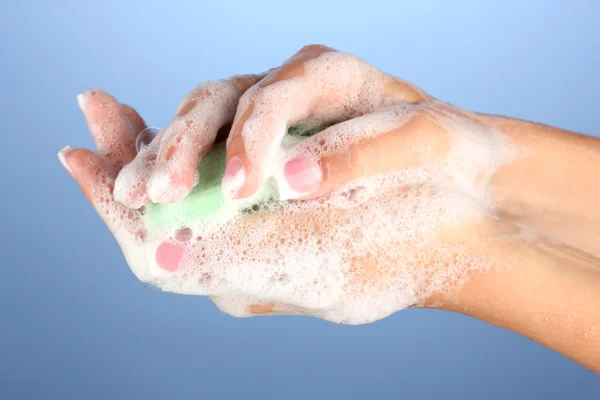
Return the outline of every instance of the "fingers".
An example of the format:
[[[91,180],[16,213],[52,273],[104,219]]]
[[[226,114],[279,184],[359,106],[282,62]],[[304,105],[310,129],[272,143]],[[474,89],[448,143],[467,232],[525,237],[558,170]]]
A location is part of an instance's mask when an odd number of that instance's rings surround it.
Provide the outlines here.
[[[426,95],[418,89],[380,71],[358,58],[323,46],[307,46],[243,95],[241,99],[228,141],[227,154],[227,166],[222,187],[227,198],[244,198],[253,194],[272,174],[273,162],[280,149],[280,142],[289,126],[306,119],[332,124],[372,112],[399,102],[414,104],[423,101]]]
[[[94,205],[105,203],[106,197],[111,198],[111,195],[106,196],[106,192],[110,192],[112,183],[116,174],[115,169],[100,156],[89,150],[85,149],[70,149],[65,153],[63,148],[64,160],[83,192],[90,202]]]
[[[215,305],[222,311],[230,315],[240,317],[246,317],[262,315],[303,315],[305,311],[298,307],[279,303],[265,302],[245,296],[241,296],[209,296]]]
[[[147,146],[143,147],[134,160],[123,167],[115,181],[114,195],[115,200],[128,207],[133,209],[137,209],[147,204],[150,200],[147,194],[147,183],[154,168],[160,144],[161,132]]]
[[[257,315],[300,315],[305,314],[301,308],[290,305],[283,304],[279,303],[266,303],[257,301],[249,305],[248,308],[249,313],[256,316]]]
[[[439,159],[448,150],[449,142],[444,139],[445,129],[439,124],[432,113],[417,106],[402,106],[386,111],[381,111],[335,125],[299,143],[287,151],[278,163],[278,168],[274,175],[278,185],[281,199],[308,199],[318,197],[329,192],[336,187],[360,177],[370,176],[394,170],[420,166]]]
[[[94,89],[85,91],[78,96],[77,100],[87,122],[92,136],[96,144],[98,153],[103,155],[119,169],[125,164],[130,162],[135,156],[135,130],[140,124],[141,119],[133,109],[127,110],[132,117],[132,121],[126,116],[126,108],[121,105],[111,96],[103,91]]]
[[[77,182],[85,195],[112,232],[114,233],[125,224],[129,231],[133,231],[138,221],[138,214],[115,202],[112,195],[112,191],[117,171],[107,160],[92,151],[85,149],[74,149],[64,148],[58,156]]]
[[[136,135],[147,127],[145,122],[142,118],[137,112],[137,111],[130,106],[126,104],[121,104],[121,110],[132,125],[134,135]]]
[[[148,179],[147,186],[148,197],[155,203],[171,203],[183,199],[191,190],[198,181],[198,162],[212,147],[220,128],[233,121],[239,98],[246,90],[260,80],[264,75],[245,75],[230,78],[226,80],[205,83],[188,93],[177,109],[176,115],[169,125],[164,129],[154,168]]]

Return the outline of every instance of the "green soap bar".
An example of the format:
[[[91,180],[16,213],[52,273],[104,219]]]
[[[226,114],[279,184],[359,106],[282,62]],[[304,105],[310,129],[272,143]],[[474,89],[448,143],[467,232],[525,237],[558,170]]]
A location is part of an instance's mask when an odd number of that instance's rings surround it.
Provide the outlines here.
[[[218,219],[229,213],[244,209],[268,199],[276,193],[276,189],[269,184],[264,185],[256,194],[246,199],[228,202],[229,207],[224,207],[226,203],[221,190],[221,183],[225,169],[226,149],[224,143],[219,143],[201,160],[199,167],[199,182],[189,194],[182,200],[176,203],[168,204],[162,204],[150,203],[146,205],[145,216],[146,227],[150,229],[175,229],[187,226],[192,222],[202,219]],[[312,122],[303,122],[290,127],[282,142],[282,147],[288,148],[323,129],[323,126]]]
[[[188,226],[192,222],[200,220],[216,220],[266,200],[275,194],[275,189],[270,184],[266,184],[253,195],[245,199],[230,201],[226,203],[221,190],[221,182],[225,171],[226,149],[224,144],[217,144],[201,161],[199,167],[199,182],[185,198],[178,202],[169,204],[150,203],[146,205],[145,219],[146,227],[150,229],[175,229]]]
[[[161,204],[151,203],[147,205],[145,214],[146,224],[149,228],[168,228],[172,226],[185,226],[185,222],[208,217],[213,214],[223,205],[224,201],[220,186],[225,168],[225,145],[219,144],[212,149],[202,160],[199,167],[200,177],[199,182],[189,194],[182,200],[176,203],[168,204]]]

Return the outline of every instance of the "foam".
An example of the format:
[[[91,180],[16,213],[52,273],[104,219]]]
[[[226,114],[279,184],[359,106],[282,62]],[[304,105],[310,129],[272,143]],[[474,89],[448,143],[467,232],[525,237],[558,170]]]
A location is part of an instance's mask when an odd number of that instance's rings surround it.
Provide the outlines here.
[[[151,203],[146,206],[145,221],[146,227],[152,230],[163,229],[175,229],[200,220],[207,220],[217,223],[234,217],[241,209],[257,205],[275,195],[275,189],[272,184],[266,184],[254,195],[246,199],[226,202],[222,192],[221,183],[225,169],[225,160],[226,150],[224,144],[220,143],[216,145],[202,160],[199,167],[199,181],[192,191],[182,200],[176,203],[168,204],[161,204]]]
[[[355,324],[370,322],[422,301],[434,293],[447,292],[463,283],[471,270],[488,268],[496,262],[476,254],[460,243],[440,242],[439,235],[486,217],[486,177],[510,156],[510,147],[496,131],[472,124],[465,120],[440,116],[438,122],[448,130],[453,143],[449,154],[437,164],[387,172],[353,181],[338,188],[328,196],[312,201],[281,201],[277,179],[268,179],[261,193],[243,203],[226,202],[221,198],[208,209],[221,212],[189,215],[197,204],[147,205],[143,219],[144,238],[136,240],[126,233],[134,229],[129,225],[115,229],[130,267],[139,279],[168,292],[212,296],[222,310],[237,316],[250,316],[249,303],[277,303],[281,309],[314,316],[336,322]],[[361,133],[366,138],[409,120],[421,107],[405,105],[391,108],[359,120],[351,131],[344,131],[352,125],[341,124],[327,151],[311,157],[342,150]],[[165,241],[185,248],[178,270],[172,272],[164,270],[156,263],[156,249]],[[276,159],[282,162],[294,144],[284,137],[282,147]],[[186,242],[177,240],[177,231],[184,228],[191,230]],[[223,164],[213,163],[216,178],[222,174]],[[223,158],[223,149],[217,145],[212,154]],[[323,126],[308,122],[307,127]],[[211,177],[212,189],[218,187]],[[191,195],[188,201],[200,199]]]
[[[512,159],[513,155],[508,139],[493,127],[483,126],[445,104],[405,104],[383,95],[382,87],[394,79],[355,58],[341,53],[327,53],[304,63],[305,75],[320,79],[291,78],[260,88],[254,87],[241,97],[238,110],[243,110],[253,101],[254,107],[241,132],[248,158],[260,161],[262,188],[256,195],[244,200],[226,201],[218,190],[223,171],[224,149],[217,145],[204,159],[196,188],[182,201],[172,204],[147,204],[138,220],[124,220],[122,210],[110,225],[132,270],[140,280],[168,292],[210,296],[221,310],[237,316],[251,316],[249,305],[274,303],[275,311],[317,316],[334,322],[356,324],[371,322],[423,301],[435,293],[450,293],[465,282],[470,272],[487,269],[503,261],[476,253],[460,240],[466,226],[480,222],[494,212],[489,202],[487,189],[490,179],[499,167]],[[299,154],[315,161],[332,154],[344,154],[352,143],[397,130],[417,117],[429,118],[445,131],[443,138],[449,145],[442,155],[425,141],[410,150],[429,162],[397,170],[383,171],[342,185],[326,196],[311,201],[293,201],[297,195],[287,186],[281,170],[286,161]],[[146,180],[149,166],[140,160],[157,153],[165,136],[162,132],[118,176],[115,192],[117,200],[130,196],[130,187],[138,179]],[[156,261],[157,248],[164,242],[183,247],[184,251],[176,271],[164,270]],[[150,186],[157,188],[151,198],[168,197],[169,186],[155,171]],[[323,129],[319,146],[309,146],[300,140]],[[207,119],[204,113],[215,112],[210,108],[187,110],[194,121]],[[272,132],[280,146],[261,146],[263,132]],[[169,129],[169,138],[177,134],[178,116]],[[287,126],[301,120],[295,135],[290,135]],[[316,103],[327,97],[332,105],[321,107]],[[273,115],[284,115],[286,120],[275,119]]]
[[[253,87],[241,96],[239,109],[247,109],[252,103],[255,111],[247,120],[241,131],[245,146],[246,154],[255,167],[255,172],[263,183],[276,172],[277,166],[278,148],[273,146],[264,146],[265,132],[275,134],[274,143],[280,142],[286,133],[286,127],[297,122],[309,119],[318,123],[345,121],[397,103],[398,99],[385,94],[385,86],[399,80],[374,68],[366,62],[350,54],[337,52],[327,52],[304,63],[304,75],[280,81],[264,87]],[[276,116],[284,119],[274,119],[267,116]]]
[[[176,115],[160,136],[160,146],[157,152],[157,161],[154,169],[148,178],[146,187],[148,196],[152,201],[163,203],[183,198],[190,188],[186,185],[173,185],[172,179],[185,173],[188,166],[197,164],[194,160],[198,155],[202,156],[208,152],[217,135],[219,128],[233,119],[240,94],[234,83],[235,76],[228,79],[203,83],[188,93],[178,107]],[[199,178],[196,174],[193,178],[195,185]]]

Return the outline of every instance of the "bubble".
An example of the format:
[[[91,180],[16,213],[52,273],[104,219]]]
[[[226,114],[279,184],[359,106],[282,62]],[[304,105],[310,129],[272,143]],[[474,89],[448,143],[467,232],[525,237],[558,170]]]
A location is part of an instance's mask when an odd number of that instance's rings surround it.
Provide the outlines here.
[[[142,149],[150,144],[161,130],[160,128],[148,127],[143,130],[137,135],[135,143],[136,149],[138,153],[142,151]]]
[[[193,235],[193,231],[189,228],[181,228],[176,232],[175,239],[178,241],[182,242],[186,242],[190,240]]]

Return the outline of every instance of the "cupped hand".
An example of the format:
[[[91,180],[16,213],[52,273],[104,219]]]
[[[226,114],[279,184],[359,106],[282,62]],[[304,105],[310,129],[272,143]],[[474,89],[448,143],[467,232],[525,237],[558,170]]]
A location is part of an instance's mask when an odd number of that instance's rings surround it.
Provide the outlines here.
[[[399,104],[421,104],[435,100],[417,87],[381,71],[354,56],[320,45],[311,45],[303,48],[279,67],[262,74],[236,76],[222,80],[203,83],[187,94],[177,108],[175,116],[168,125],[133,163],[127,166],[116,184],[116,196],[119,201],[135,209],[150,201],[157,203],[171,203],[183,199],[198,181],[197,163],[210,149],[219,135],[219,131],[227,133],[227,173],[224,178],[223,187],[229,198],[247,197],[255,193],[270,176],[277,174],[275,162],[279,154],[280,143],[287,128],[301,121],[306,121],[323,126],[328,126],[383,110]],[[356,138],[365,132],[352,132],[357,126],[341,133],[339,125],[323,133],[319,137],[347,136]],[[136,176],[135,184],[125,177]],[[288,168],[298,167],[301,163],[297,161]]]
[[[498,252],[498,240],[516,231],[497,218],[488,194],[488,184],[495,171],[512,157],[509,140],[478,116],[432,98],[414,86],[387,75],[355,57],[320,46],[307,46],[282,66],[264,75],[240,77],[201,86],[186,97],[170,125],[136,156],[135,137],[145,127],[139,115],[100,90],[82,93],[80,103],[97,145],[97,152],[78,149],[63,153],[66,165],[119,242],[131,268],[139,279],[176,293],[209,295],[222,310],[240,316],[269,313],[312,315],[338,322],[363,323],[379,319],[408,306],[429,303],[455,295],[472,273],[509,264],[509,257]],[[262,204],[258,211],[240,214],[218,225],[197,223],[174,230],[149,230],[144,220],[144,205],[148,202],[174,202],[185,196],[198,180],[197,163],[213,145],[218,132],[234,120],[227,142],[227,166],[223,183],[224,193],[231,198],[249,197],[272,176],[277,183],[281,201]],[[307,120],[329,127],[289,149],[281,149],[280,141],[289,125]]]

